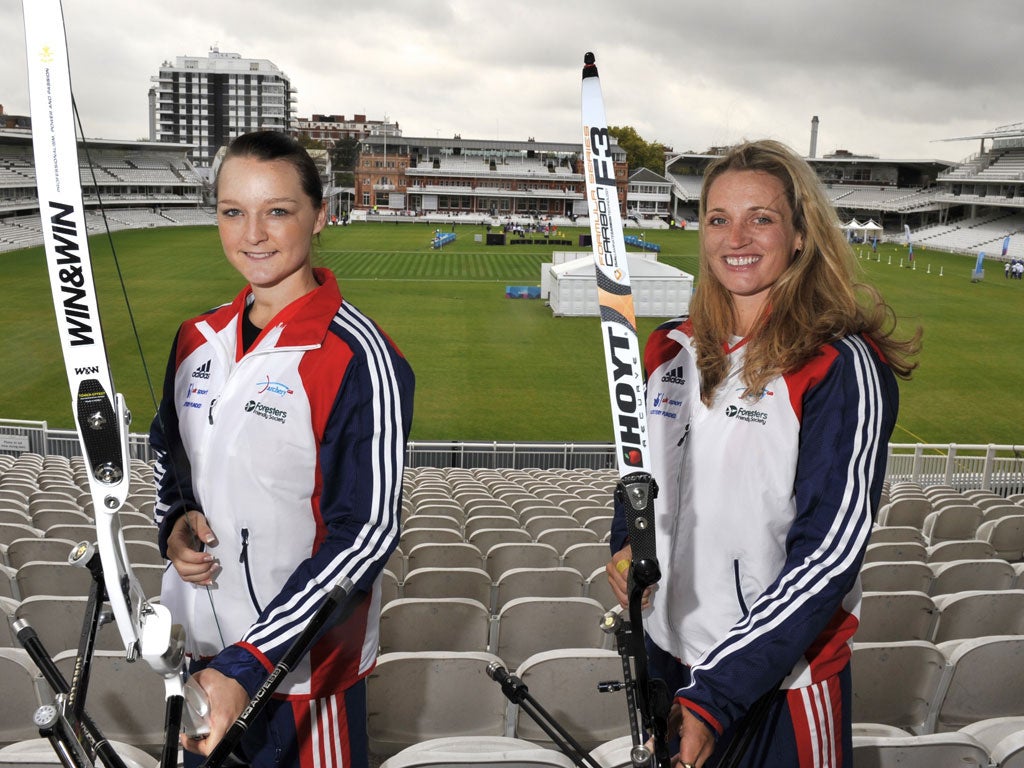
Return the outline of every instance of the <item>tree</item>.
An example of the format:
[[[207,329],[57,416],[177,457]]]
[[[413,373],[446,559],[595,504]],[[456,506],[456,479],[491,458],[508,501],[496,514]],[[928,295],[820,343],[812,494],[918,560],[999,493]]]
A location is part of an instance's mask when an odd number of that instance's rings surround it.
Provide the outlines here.
[[[298,136],[298,143],[306,149],[308,150],[317,149],[324,149],[325,147],[324,142],[320,140],[314,139],[303,133]]]
[[[665,145],[657,141],[651,142],[644,140],[632,126],[610,126],[608,130],[610,134],[616,138],[620,147],[626,152],[628,166],[630,173],[641,168],[646,168],[660,174],[664,172]]]
[[[336,140],[331,150],[332,167],[336,176],[336,183],[345,186],[354,186],[354,171],[358,161],[359,151],[359,139],[350,137]]]

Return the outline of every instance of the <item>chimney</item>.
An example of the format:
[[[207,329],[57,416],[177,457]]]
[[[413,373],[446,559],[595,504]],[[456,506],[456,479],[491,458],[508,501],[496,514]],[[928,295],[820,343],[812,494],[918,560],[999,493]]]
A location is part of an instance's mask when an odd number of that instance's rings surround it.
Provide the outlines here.
[[[812,117],[809,155],[810,158],[816,158],[817,139],[818,131],[819,119],[816,115]]]

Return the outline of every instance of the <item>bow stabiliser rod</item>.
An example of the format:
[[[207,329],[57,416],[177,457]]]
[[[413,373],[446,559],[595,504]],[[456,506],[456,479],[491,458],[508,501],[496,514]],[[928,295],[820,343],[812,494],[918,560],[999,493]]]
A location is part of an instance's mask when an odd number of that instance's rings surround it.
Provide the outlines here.
[[[184,643],[180,627],[172,626],[170,612],[163,606],[148,601],[130,564],[118,515],[128,496],[130,473],[128,446],[129,414],[122,395],[115,391],[101,325],[86,228],[66,37],[60,0],[23,0],[34,158],[40,212],[50,284],[78,436],[82,448],[94,510],[100,567],[90,566],[99,600],[108,599],[129,661],[142,657],[164,680],[168,715],[164,765],[175,765],[182,704]],[[49,734],[75,733],[84,708],[86,677],[76,673],[67,691],[55,690],[59,703],[65,693],[75,706],[57,711],[57,717],[69,720],[70,727],[47,727]],[[80,745],[63,745],[68,753],[80,752]],[[88,666],[88,659],[80,659],[76,669]],[[166,762],[173,752],[175,763]],[[56,749],[67,765],[62,749]]]
[[[647,429],[645,392],[635,315],[614,164],[595,54],[586,52],[582,74],[582,137],[586,196],[596,274],[597,290],[619,476],[614,498],[624,508],[632,554],[628,576],[628,621],[605,620],[615,633],[623,665],[634,747],[631,756],[634,765],[668,768],[669,760],[665,738],[670,701],[663,681],[649,678],[642,625],[642,603],[644,591],[658,582],[661,575],[656,553],[654,511],[657,486],[652,474]],[[641,728],[653,739],[654,754],[642,742]]]

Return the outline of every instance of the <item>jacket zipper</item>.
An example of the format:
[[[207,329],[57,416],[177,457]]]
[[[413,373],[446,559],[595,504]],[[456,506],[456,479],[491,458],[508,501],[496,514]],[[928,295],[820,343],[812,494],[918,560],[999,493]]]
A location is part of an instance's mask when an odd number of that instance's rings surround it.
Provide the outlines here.
[[[241,528],[241,549],[239,561],[243,566],[249,595],[252,602],[258,613],[262,614],[263,610],[256,596],[253,582],[248,553],[248,548],[249,530],[246,528]]]
[[[734,578],[737,600],[742,612],[743,616],[747,616],[749,612],[744,599],[740,583],[740,563],[739,559],[734,559]]]

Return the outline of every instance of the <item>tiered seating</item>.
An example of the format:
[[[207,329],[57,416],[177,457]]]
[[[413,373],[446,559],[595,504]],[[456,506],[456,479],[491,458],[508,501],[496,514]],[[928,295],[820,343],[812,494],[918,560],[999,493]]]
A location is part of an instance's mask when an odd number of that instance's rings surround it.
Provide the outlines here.
[[[473,750],[510,754],[523,751],[521,765],[562,765],[562,758],[517,707],[508,703],[485,669],[493,662],[519,674],[539,699],[590,749],[613,741],[628,729],[621,694],[591,694],[593,680],[621,678],[621,661],[597,623],[616,603],[605,578],[614,472],[410,468],[404,483],[403,534],[385,572],[379,665],[369,680],[369,724],[374,754],[395,767],[428,764],[422,752]],[[935,766],[986,754],[990,766],[1024,755],[1024,742],[998,718],[1024,718],[1024,702],[1018,694],[1024,681],[1024,498],[1003,499],[994,493],[902,484],[887,487],[862,569],[863,605],[853,651],[857,763],[885,765],[895,755],[908,762],[926,754]],[[7,619],[26,618],[56,652],[74,646],[83,596],[51,597],[74,589],[54,575],[40,588],[35,571],[58,572],[69,545],[91,532],[91,507],[79,461],[28,455],[0,458],[0,588],[0,607]],[[126,537],[138,544],[137,558],[152,558],[155,579],[145,589],[155,595],[161,566],[151,538],[148,466],[135,466],[131,503],[147,513],[126,512]],[[118,649],[117,631],[107,626],[99,639],[99,648]],[[8,626],[0,646],[13,647]],[[132,743],[147,743],[135,730]]]
[[[1011,766],[1024,759],[1024,701],[1018,694],[1024,678],[1024,564],[1019,553],[1015,522],[1024,522],[1024,507],[986,491],[965,491],[937,485],[926,489],[903,483],[886,489],[862,572],[864,591],[860,625],[853,644],[855,752],[856,764],[925,766],[946,765]],[[1007,520],[1007,544],[993,545],[993,528]]]
[[[700,176],[669,174],[675,185],[676,189],[685,199],[695,201],[699,199],[704,177]]]
[[[91,579],[87,570],[68,564],[68,557],[78,540],[95,541],[91,499],[81,457],[74,459],[25,453],[18,457],[0,456],[0,575],[0,662],[4,694],[0,709],[0,765],[52,764],[54,756],[51,746],[39,737],[31,716],[39,705],[53,702],[53,695],[14,636],[11,624],[18,619],[31,625],[68,680],[74,666]],[[131,766],[152,765],[154,760],[139,749],[158,751],[163,741],[163,682],[144,663],[128,664],[117,628],[110,622],[98,630],[89,691],[89,712]],[[145,522],[146,526],[136,525],[127,545],[147,594],[157,596],[164,567],[155,543],[156,530],[150,517],[134,510],[152,502],[151,469],[143,462],[133,461],[128,503],[122,514],[122,522]]]
[[[882,210],[888,210],[898,201],[906,198],[918,191],[899,187],[869,186],[834,185],[828,189],[830,198],[833,204],[845,209]]]
[[[970,252],[985,251],[992,256],[1000,255],[1003,240],[1007,234],[1018,232],[1024,227],[1024,217],[1004,212],[987,217],[970,218],[947,224],[927,227],[913,233],[912,238],[914,243],[947,250]]]
[[[155,226],[168,226],[176,222],[153,213],[151,209],[158,204],[164,210],[186,205],[191,211],[202,198],[203,182],[185,159],[183,150],[172,148],[163,153],[157,150],[136,151],[92,145],[87,159],[84,151],[79,154],[79,172],[87,214],[87,226],[91,234],[103,230],[95,209],[98,204],[97,188],[108,210],[111,230]],[[17,143],[0,143],[0,206],[9,214],[0,225],[0,252],[42,244],[42,235],[36,197],[36,177],[31,145]],[[126,213],[113,207],[132,205],[146,205],[141,213]],[[186,223],[213,223],[209,216],[198,220],[194,213],[185,213]]]

